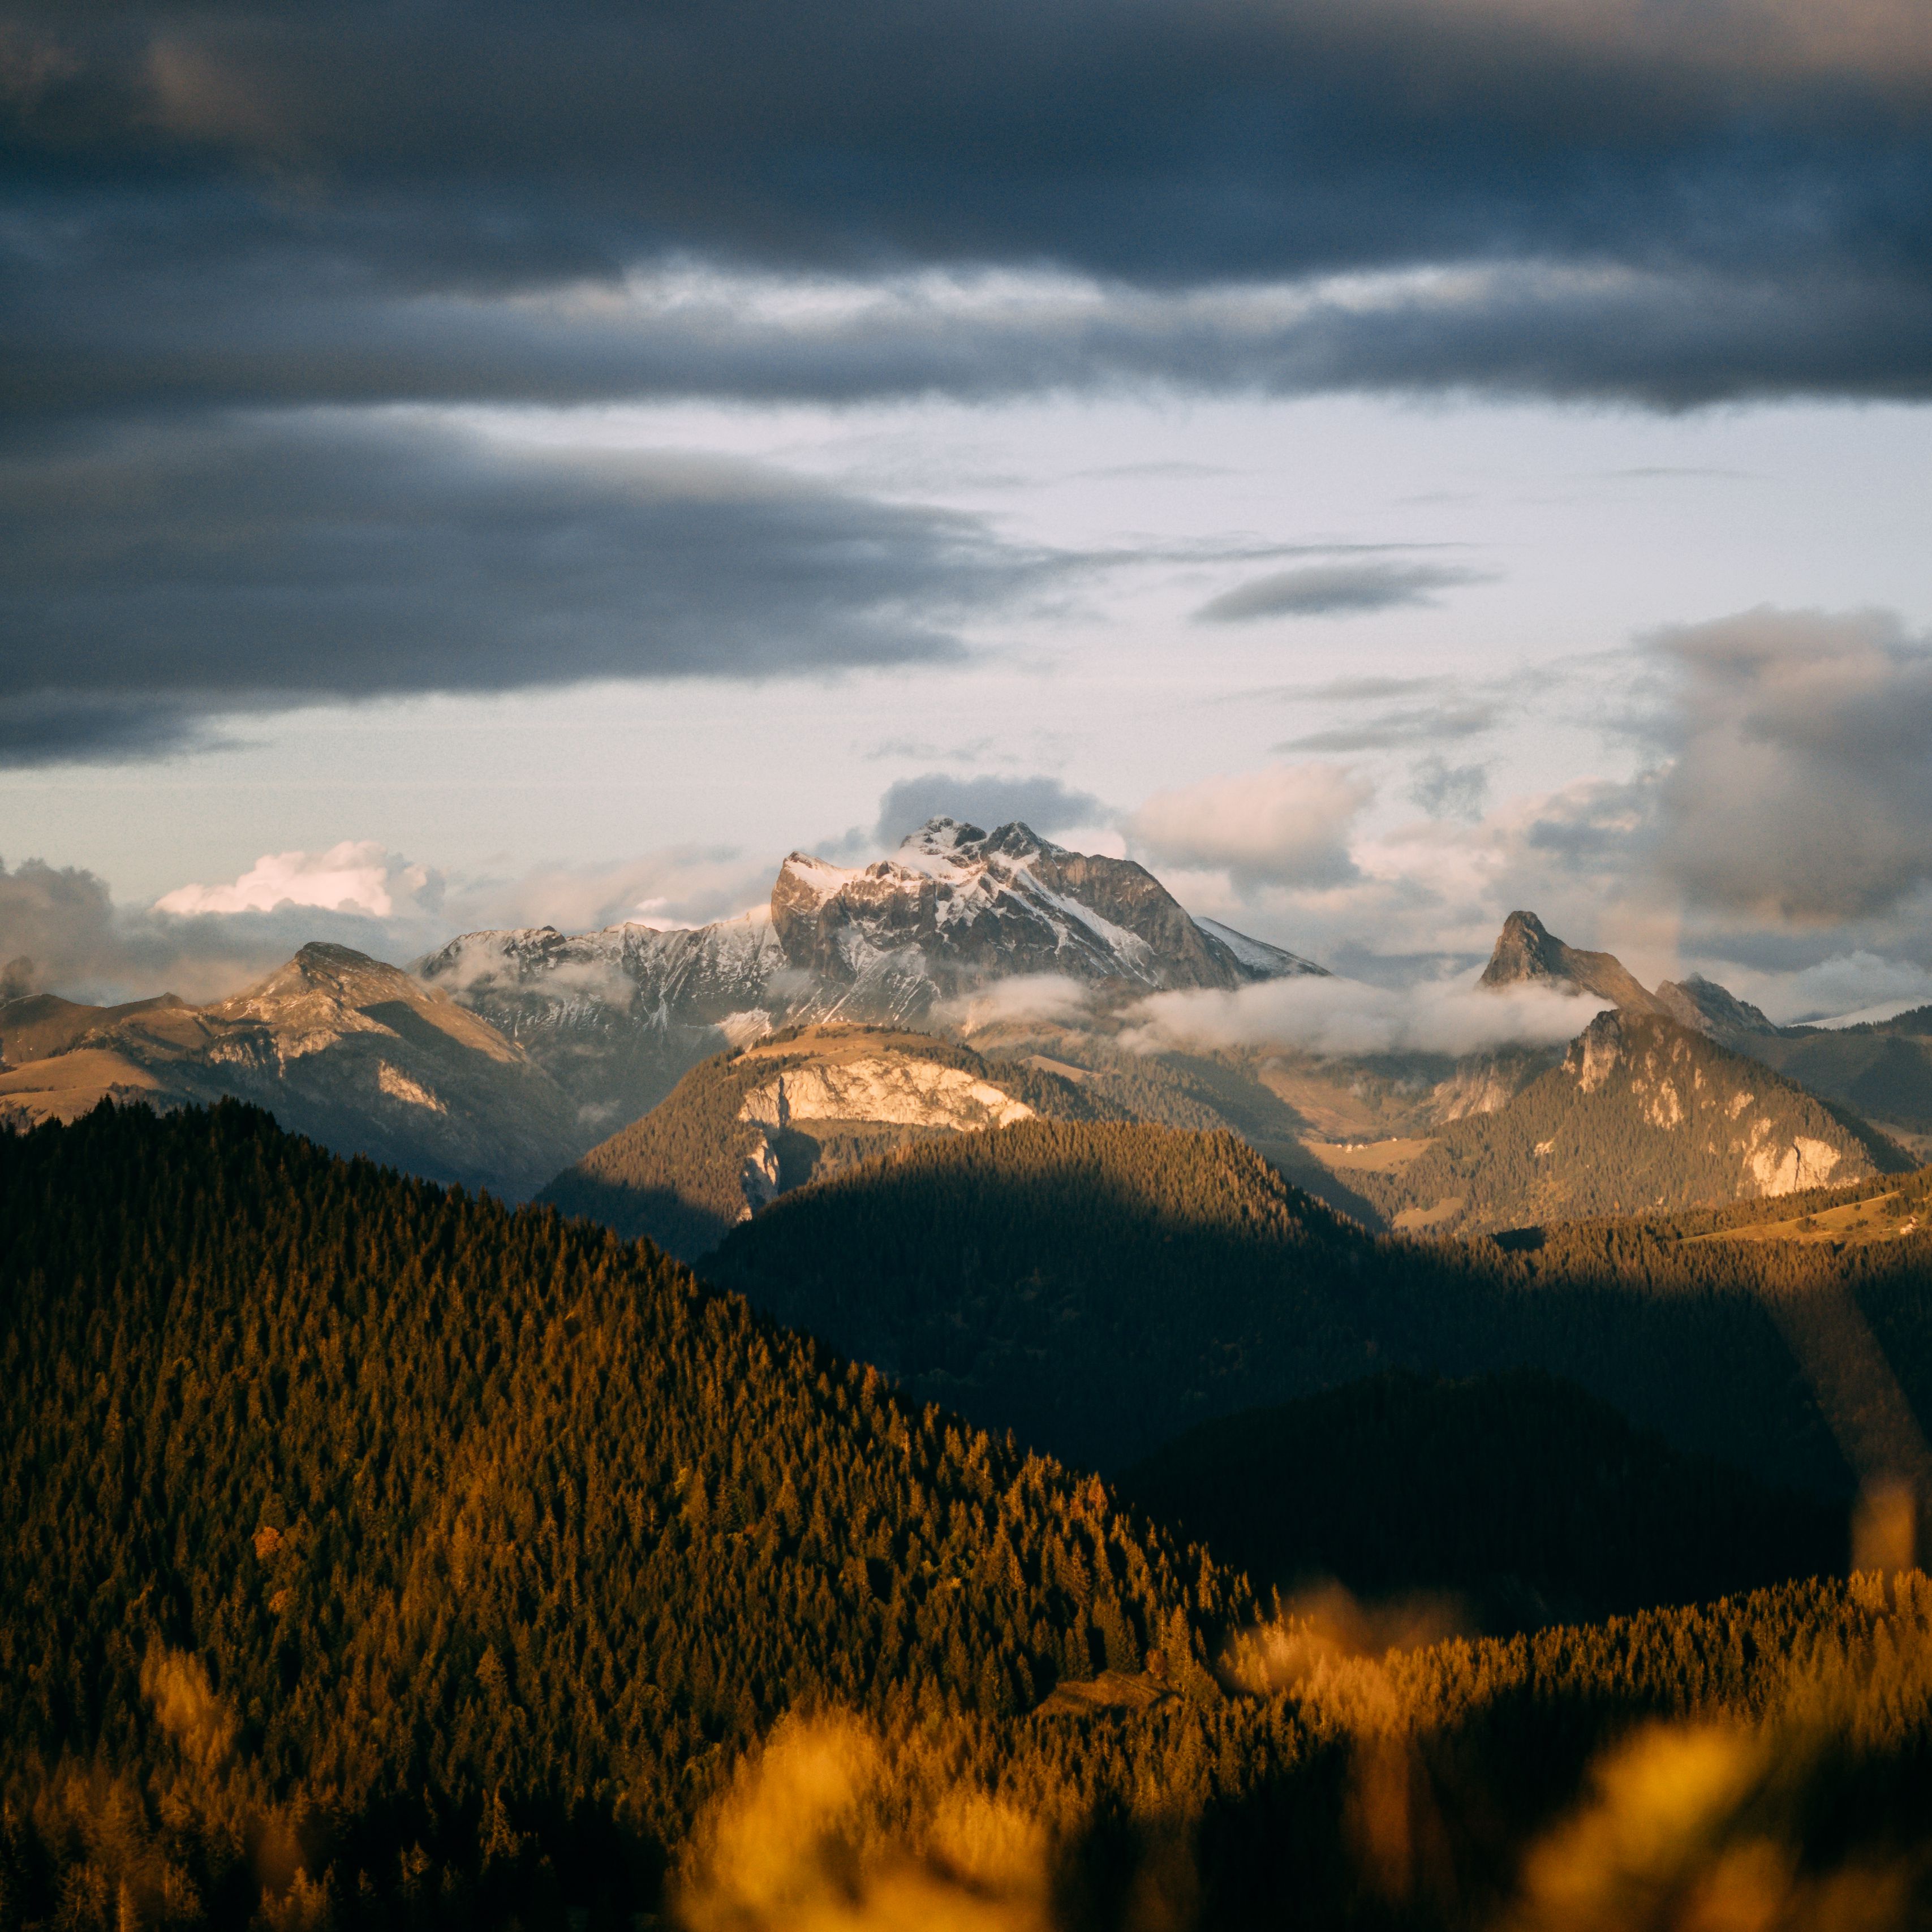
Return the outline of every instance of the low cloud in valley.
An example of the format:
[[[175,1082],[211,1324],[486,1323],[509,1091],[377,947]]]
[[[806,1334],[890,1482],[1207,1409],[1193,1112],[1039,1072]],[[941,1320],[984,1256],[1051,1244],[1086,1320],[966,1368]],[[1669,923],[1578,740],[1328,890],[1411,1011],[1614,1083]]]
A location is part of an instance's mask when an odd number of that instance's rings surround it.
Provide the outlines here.
[[[1153,994],[1136,1008],[1128,1039],[1143,1050],[1272,1047],[1337,1055],[1418,1052],[1460,1056],[1516,1045],[1554,1046],[1573,1039],[1607,1003],[1527,986],[1492,992],[1467,979],[1391,988],[1344,978],[1306,976],[1269,982],[1232,991],[1187,990]]]

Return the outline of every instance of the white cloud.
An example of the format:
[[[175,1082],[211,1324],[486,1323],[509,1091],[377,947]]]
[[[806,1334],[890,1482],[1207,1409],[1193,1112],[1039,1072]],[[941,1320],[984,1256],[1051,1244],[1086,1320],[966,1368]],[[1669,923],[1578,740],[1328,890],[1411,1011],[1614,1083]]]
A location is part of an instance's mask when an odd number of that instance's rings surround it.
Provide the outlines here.
[[[933,1011],[936,1023],[968,1033],[1001,1023],[1035,1021],[1078,1021],[1087,1013],[1091,998],[1091,988],[1064,975],[1024,975],[988,982],[971,994],[939,1004]]]
[[[374,841],[344,841],[322,852],[292,851],[264,855],[231,884],[187,884],[158,899],[154,910],[178,916],[272,911],[283,906],[314,907],[387,920],[405,911],[434,911],[441,898],[442,876],[423,866],[409,864]]]
[[[1469,977],[1393,990],[1339,977],[1277,980],[1232,991],[1181,991],[1150,995],[1131,1014],[1126,1042],[1147,1052],[1184,1048],[1278,1047],[1336,1055],[1420,1051],[1460,1056],[1511,1045],[1552,1045],[1573,1039],[1607,1003],[1531,986],[1496,992],[1479,989]]]
[[[1832,957],[1787,974],[1768,974],[1727,968],[1722,962],[1706,968],[1707,976],[1724,981],[1780,1022],[1810,1021],[1829,1025],[1876,1020],[1932,1001],[1932,974],[1921,964],[1859,949]]]
[[[1316,886],[1343,883],[1356,875],[1348,843],[1355,820],[1375,795],[1372,783],[1350,768],[1325,763],[1270,766],[1252,772],[1209,778],[1192,786],[1154,794],[1134,815],[1128,828],[1135,845],[1159,862],[1226,872],[1239,888],[1265,884]]]

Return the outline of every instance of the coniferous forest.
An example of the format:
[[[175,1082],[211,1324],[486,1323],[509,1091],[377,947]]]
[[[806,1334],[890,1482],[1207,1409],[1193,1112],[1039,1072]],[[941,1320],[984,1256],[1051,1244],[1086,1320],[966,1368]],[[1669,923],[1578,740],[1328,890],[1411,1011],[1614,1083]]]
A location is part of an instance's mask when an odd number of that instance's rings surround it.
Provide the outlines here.
[[[1,1907],[8,1926],[722,1925],[947,1923],[994,1926],[1621,1924],[1624,1894],[1782,1912],[1750,1923],[1905,1924],[1932,1900],[1913,1836],[1932,1788],[1932,1588],[1912,1573],[1835,1580],[1828,1508],[1778,1521],[1754,1478],[1700,1466],[1699,1508],[1730,1513],[1731,1545],[1820,1558],[1816,1572],[1707,1600],[1495,1637],[1455,1635],[1432,1600],[1280,1594],[1202,1543],[1149,1470],[1121,1491],[782,1328],[641,1242],[331,1157],[232,1103],[165,1118],[115,1108],[0,1142],[8,1458],[0,1630]],[[1684,1488],[1679,1453],[1623,1432],[1624,1519]],[[1623,1236],[1575,1235],[1577,1272],[1614,1273]],[[1573,1844],[1595,1847],[1603,1897],[1578,1900]],[[1310,1215],[1288,1245],[1322,1252],[1347,1233]],[[1336,1466],[1284,1458],[1277,1480],[1334,1482]],[[1576,1430],[1588,1456],[1622,1426],[1596,1418]],[[1646,1836],[1628,1823],[1663,1790],[1669,1816]],[[1696,1305],[1694,1277],[1660,1292]],[[1510,1274],[1509,1294],[1555,1292]]]

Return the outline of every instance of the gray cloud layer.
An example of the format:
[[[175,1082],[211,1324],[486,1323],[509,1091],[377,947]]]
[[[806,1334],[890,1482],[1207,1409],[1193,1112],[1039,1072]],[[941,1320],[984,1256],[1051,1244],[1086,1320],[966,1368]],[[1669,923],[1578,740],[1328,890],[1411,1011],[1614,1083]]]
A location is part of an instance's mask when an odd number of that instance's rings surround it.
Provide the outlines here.
[[[1658,729],[1672,760],[1657,789],[1660,863],[1694,904],[1719,914],[1816,925],[1884,914],[1932,880],[1932,638],[1910,637],[1894,616],[1875,612],[1841,614],[1763,609],[1660,634],[1654,647],[1680,675],[1676,704]]]
[[[0,8],[1,368],[16,410],[155,401],[577,396],[701,389],[755,394],[991,389],[1126,376],[1273,386],[1480,385],[1672,402],[1786,389],[1923,394],[1932,358],[1932,40],[1910,4],[1822,0],[1801,10],[1744,0],[1665,10],[1619,0],[1583,10],[1552,0],[1297,0],[1291,5],[872,0],[831,10],[785,0],[707,8],[319,0],[305,7],[14,2]],[[782,316],[734,299],[619,300],[633,272],[676,262],[868,279],[928,268],[1046,268],[1088,280],[1080,302],[956,316],[916,295],[884,313]],[[1192,291],[1349,276],[1276,310],[1193,302]]]
[[[730,6],[334,0],[0,0],[0,760],[144,754],[189,741],[214,712],[318,697],[907,662],[954,652],[958,628],[1046,568],[964,519],[669,460],[577,473],[457,441],[386,406],[685,397],[847,400],[1147,384],[1269,391],[1469,389],[1681,406],[1755,395],[1932,395],[1932,42],[1915,0],[1711,0],[1695,8],[1562,0],[742,0]],[[1434,563],[1334,560],[1235,589],[1202,614],[1221,620],[1382,609],[1465,580]]]
[[[0,760],[124,754],[167,747],[207,712],[322,699],[698,674],[746,676],[938,659],[958,654],[952,622],[1013,596],[1050,566],[1041,556],[1000,544],[970,518],[880,503],[744,464],[660,457],[570,466],[442,431],[302,419],[92,430],[0,458]]]

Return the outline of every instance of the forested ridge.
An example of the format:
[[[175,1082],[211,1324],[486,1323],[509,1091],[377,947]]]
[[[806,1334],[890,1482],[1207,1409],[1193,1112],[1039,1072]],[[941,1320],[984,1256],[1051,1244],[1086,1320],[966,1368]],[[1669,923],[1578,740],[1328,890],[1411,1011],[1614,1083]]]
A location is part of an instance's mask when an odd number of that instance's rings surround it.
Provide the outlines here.
[[[322,1794],[352,1819],[398,1808],[412,1837],[506,1789],[560,1821],[602,1815],[650,1846],[676,1840],[725,1753],[801,1699],[894,1717],[1028,1709],[1060,1675],[1138,1666],[1146,1646],[1165,1647],[1178,1682],[1245,1600],[1205,1564],[1129,1526],[1099,1486],[889,1394],[880,1378],[772,1328],[644,1245],[331,1158],[232,1104],[158,1120],[135,1110],[0,1141],[5,1290],[6,1534],[0,1540],[0,1721],[15,1774],[68,1753],[138,1762],[154,1743],[140,1684],[152,1654],[191,1655],[208,1674],[260,1791]]]
[[[1932,1589],[1921,1579],[1828,1580],[1504,1642],[1455,1639],[1405,1651],[1257,1603],[1243,1577],[1124,1506],[1103,1484],[895,1392],[878,1374],[770,1325],[641,1243],[330,1157],[236,1105],[158,1119],[136,1108],[0,1140],[6,1471],[0,1494],[0,1924],[69,1932],[152,1927],[475,1926],[628,1932],[638,1912],[749,1932],[872,1924],[875,1887],[923,1886],[919,1922],[988,1928],[1476,1927],[1547,1924],[1533,1848],[1594,1802],[1592,1766],[1669,1726],[1694,1751],[1714,1722],[1735,1762],[1678,1852],[1698,1870],[1766,1836],[1794,1874],[1880,1874],[1892,1927],[1927,1903],[1910,1852],[1931,1790]],[[772,1778],[806,1754],[811,1802],[749,1864],[734,1864],[733,1804],[759,1802],[759,1751]],[[1349,1231],[1296,1214],[1281,1237],[1312,1250]],[[1036,1711],[1050,1688],[1081,1678],[1090,1695],[1065,1717]],[[860,1771],[826,1781],[826,1738]]]

